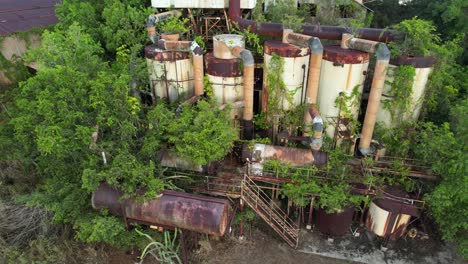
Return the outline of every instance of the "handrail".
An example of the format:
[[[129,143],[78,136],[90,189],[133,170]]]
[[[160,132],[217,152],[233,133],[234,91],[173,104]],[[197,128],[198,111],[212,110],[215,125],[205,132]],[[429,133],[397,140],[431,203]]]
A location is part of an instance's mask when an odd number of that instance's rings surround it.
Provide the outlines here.
[[[260,194],[261,193],[263,195],[268,197],[268,195],[251,179],[246,175],[245,174],[244,179],[247,179],[251,184],[249,185],[255,186],[253,187],[258,188]],[[272,208],[270,207],[270,209],[276,213],[282,215],[280,214],[284,214],[284,213],[276,204],[272,203],[269,205],[273,207]],[[287,222],[291,224],[291,227],[299,228],[297,226],[290,218],[286,216],[285,219]],[[270,202],[272,200],[267,200],[264,198],[262,199],[267,201],[265,202]],[[261,195],[260,198],[262,198]],[[264,202],[266,201],[262,201]]]

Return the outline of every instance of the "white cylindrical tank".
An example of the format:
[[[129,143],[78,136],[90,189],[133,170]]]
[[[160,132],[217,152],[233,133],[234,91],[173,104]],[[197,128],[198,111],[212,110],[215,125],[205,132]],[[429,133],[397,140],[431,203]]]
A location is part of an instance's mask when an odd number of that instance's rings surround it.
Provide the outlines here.
[[[296,107],[306,102],[306,93],[308,72],[310,53],[309,48],[302,48],[275,40],[271,40],[264,43],[264,90],[262,94],[263,98],[263,109],[267,108],[268,101],[271,100],[272,92],[267,80],[269,74],[273,74],[280,75],[280,79],[284,82],[286,89],[291,97],[289,101],[284,95],[282,98],[276,98],[279,102],[279,107],[285,111],[292,110]],[[275,54],[280,57],[284,61],[283,72],[271,72],[270,67],[272,58]]]
[[[348,107],[352,118],[357,119],[360,106],[360,100],[367,71],[369,62],[369,54],[367,53],[354,50],[344,49],[336,45],[330,45],[324,47],[320,78],[317,101],[321,115],[327,123],[326,132],[329,137],[334,138],[335,132],[335,127],[334,122],[336,122],[338,117],[343,117],[343,111],[341,114],[338,106],[337,108],[336,101],[342,92],[346,97],[352,97],[349,101]]]
[[[384,88],[381,102],[377,116],[377,122],[381,122],[388,128],[395,127],[399,122],[395,121],[417,121],[419,117],[424,99],[426,87],[433,65],[436,61],[431,57],[399,57],[391,60]],[[393,96],[391,92],[391,83],[394,79],[394,72],[396,68],[402,65],[412,65],[415,69],[415,75],[413,79],[411,97],[409,108],[406,113],[398,114],[393,118],[397,118],[399,120],[393,120],[390,112],[385,105],[385,100],[392,100]]]
[[[150,84],[152,90],[156,100],[167,100],[172,103],[178,101],[186,100],[194,95],[194,83],[193,64],[188,53],[182,52],[163,51],[157,48],[156,45],[150,45],[145,48],[145,54],[147,62]]]

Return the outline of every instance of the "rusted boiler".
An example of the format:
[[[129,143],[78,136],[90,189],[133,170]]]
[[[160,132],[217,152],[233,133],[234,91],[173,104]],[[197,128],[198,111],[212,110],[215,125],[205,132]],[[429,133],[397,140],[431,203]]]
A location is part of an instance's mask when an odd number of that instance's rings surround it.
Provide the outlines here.
[[[366,227],[371,231],[377,235],[385,238],[398,239],[406,233],[407,226],[409,225],[411,217],[419,217],[420,211],[404,191],[394,188],[387,187],[382,198],[375,199],[370,205],[366,221]]]
[[[164,191],[154,199],[146,202],[139,203],[134,199],[121,199],[123,193],[116,188],[102,183],[92,196],[92,205],[94,209],[108,209],[111,214],[124,217],[127,221],[132,222],[149,225],[156,225],[170,227],[174,227],[216,236],[223,236],[228,226],[229,210],[230,205],[228,200],[173,191]]]

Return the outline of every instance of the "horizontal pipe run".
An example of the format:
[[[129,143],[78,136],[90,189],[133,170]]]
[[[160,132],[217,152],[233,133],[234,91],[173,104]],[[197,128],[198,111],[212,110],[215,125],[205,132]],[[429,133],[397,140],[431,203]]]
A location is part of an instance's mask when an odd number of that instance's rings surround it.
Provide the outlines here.
[[[169,11],[157,14],[152,14],[148,17],[146,25],[149,38],[154,43],[156,43],[158,39],[156,30],[155,23],[163,21],[168,19],[174,16],[181,16],[182,14],[180,11],[176,10],[172,10],[170,11]]]
[[[229,10],[228,12],[230,21],[237,24],[241,30],[249,29],[250,32],[265,36],[278,37],[282,37],[284,28],[283,24],[279,23],[261,22],[241,18],[240,0],[229,0]],[[347,27],[314,25],[304,25],[302,28],[302,34],[317,37],[323,40],[341,40],[343,33],[352,33],[351,28]],[[403,39],[405,39],[393,30],[384,29],[358,28],[355,35],[360,37],[359,38],[364,39],[387,43],[393,41],[397,41]]]

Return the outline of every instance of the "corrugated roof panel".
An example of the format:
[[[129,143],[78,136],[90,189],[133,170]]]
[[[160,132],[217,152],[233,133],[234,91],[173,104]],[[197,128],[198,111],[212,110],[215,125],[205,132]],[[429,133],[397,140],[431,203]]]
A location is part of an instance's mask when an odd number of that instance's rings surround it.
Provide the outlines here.
[[[55,6],[57,3],[61,3],[61,0],[0,0],[0,35],[6,35],[21,31],[26,31],[34,28],[52,25],[58,23],[58,19],[55,15]]]

